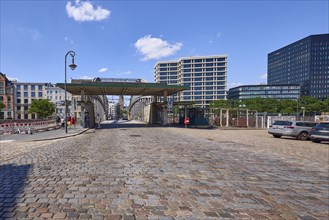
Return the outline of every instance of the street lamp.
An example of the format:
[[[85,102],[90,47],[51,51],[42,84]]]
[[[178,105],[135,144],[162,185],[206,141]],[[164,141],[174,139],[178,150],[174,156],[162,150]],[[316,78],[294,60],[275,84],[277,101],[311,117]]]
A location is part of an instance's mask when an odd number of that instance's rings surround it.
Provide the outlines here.
[[[72,58],[72,63],[68,66],[72,69],[70,70],[74,70],[77,66],[74,62],[74,60],[75,52],[73,51],[68,51],[65,56],[65,82],[64,86],[65,94],[65,117],[64,115],[65,119],[65,133],[69,132],[67,130],[67,92],[66,87],[67,79],[66,75],[67,77],[66,70],[67,66],[66,61],[68,54],[69,56],[69,53]]]

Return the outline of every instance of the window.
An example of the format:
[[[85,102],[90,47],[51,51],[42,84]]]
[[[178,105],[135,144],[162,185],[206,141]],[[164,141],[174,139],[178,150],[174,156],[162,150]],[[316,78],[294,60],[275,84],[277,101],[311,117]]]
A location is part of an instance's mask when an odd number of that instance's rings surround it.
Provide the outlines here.
[[[28,90],[28,85],[24,85],[24,90]]]
[[[35,97],[35,92],[31,92],[31,97]]]
[[[31,85],[31,90],[35,90],[35,85]]]
[[[28,114],[24,114],[24,119],[28,119]]]
[[[6,90],[6,94],[11,94],[12,92],[12,88],[7,88]]]
[[[3,87],[4,85],[4,83],[2,82],[0,82],[0,87]]]
[[[20,97],[21,96],[21,92],[17,92],[17,97]]]
[[[4,89],[2,88],[0,88],[0,94],[4,94]]]
[[[21,99],[17,99],[17,104],[20,104],[21,103]]]
[[[28,97],[28,92],[24,92],[24,97]]]
[[[10,102],[11,102],[11,96],[7,96],[7,101]]]
[[[40,93],[39,91],[38,96],[41,98],[43,96],[41,91]]]
[[[24,104],[28,104],[28,99],[24,99]]]
[[[18,85],[16,86],[17,90],[20,90],[22,88],[20,87],[22,86]]]
[[[39,85],[38,88],[38,90],[42,90],[42,85]]]

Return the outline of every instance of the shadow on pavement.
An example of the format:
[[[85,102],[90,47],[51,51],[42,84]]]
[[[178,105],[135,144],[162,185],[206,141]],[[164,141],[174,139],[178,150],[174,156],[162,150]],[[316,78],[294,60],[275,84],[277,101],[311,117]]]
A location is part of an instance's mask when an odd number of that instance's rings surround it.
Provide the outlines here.
[[[104,123],[102,123],[99,128],[96,124],[96,129],[109,129],[126,128],[141,128],[156,127],[160,127],[157,125],[152,125],[140,122],[140,123],[134,121],[130,121],[124,120],[122,121],[114,121],[110,123],[102,124]]]
[[[23,196],[21,192],[26,184],[27,177],[31,169],[31,165],[16,165],[9,164],[5,165],[0,165],[0,219],[15,218],[20,217],[16,216],[14,218],[15,213],[14,210],[17,203],[19,199]]]

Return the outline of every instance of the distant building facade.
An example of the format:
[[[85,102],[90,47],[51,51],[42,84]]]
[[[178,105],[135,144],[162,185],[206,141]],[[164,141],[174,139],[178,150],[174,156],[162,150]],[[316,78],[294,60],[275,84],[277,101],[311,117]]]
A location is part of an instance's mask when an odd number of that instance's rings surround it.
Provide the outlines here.
[[[180,85],[189,86],[191,90],[186,90],[182,92],[177,96],[171,98],[175,101],[190,101],[195,103],[195,105],[207,108],[212,101],[220,99],[226,99],[227,94],[226,90],[227,86],[227,55],[217,55],[213,56],[183,57],[176,61],[163,61],[157,62],[154,68],[155,83],[164,83],[170,85]]]
[[[9,80],[6,76],[6,75],[0,72],[0,103],[1,101],[4,105],[4,109],[0,109],[0,120],[9,119],[13,119],[15,114],[14,92],[14,87],[12,81]]]
[[[322,34],[318,35],[311,35],[268,54],[268,85],[287,84],[301,84],[301,96],[310,96],[321,99],[329,98],[329,34]]]
[[[14,118],[17,119],[38,119],[37,115],[33,113],[29,115],[28,111],[33,100],[44,99],[46,98],[46,93],[47,83],[42,83],[22,82],[13,82],[15,90],[14,95],[16,109],[15,114],[16,114]]]
[[[241,100],[241,101],[252,98],[273,98],[279,100],[288,99],[293,100],[297,100],[300,96],[300,85],[298,84],[288,84],[284,85],[245,85],[236,87],[229,89],[228,94],[228,99],[235,100]]]
[[[46,88],[46,97],[50,102],[54,103],[56,107],[55,112],[55,114],[61,116],[59,117],[64,117],[65,115],[65,90],[54,85],[50,84],[48,84]],[[67,99],[70,104],[72,100],[72,97],[71,93],[67,92]],[[70,113],[71,106],[68,106],[68,113]]]

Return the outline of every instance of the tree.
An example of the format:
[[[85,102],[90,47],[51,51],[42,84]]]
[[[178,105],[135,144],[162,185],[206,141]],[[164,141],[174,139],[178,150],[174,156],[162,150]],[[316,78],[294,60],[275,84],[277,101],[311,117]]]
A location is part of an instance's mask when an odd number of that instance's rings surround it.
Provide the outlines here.
[[[5,107],[4,103],[0,101],[0,112],[4,107],[5,109]]]
[[[31,113],[35,113],[41,118],[46,118],[53,114],[55,111],[55,105],[52,103],[47,99],[42,99],[38,100],[33,100],[33,101],[30,108],[28,112]]]
[[[0,101],[0,119],[4,119],[4,113],[2,111],[3,107],[4,109],[5,107],[4,103]]]

